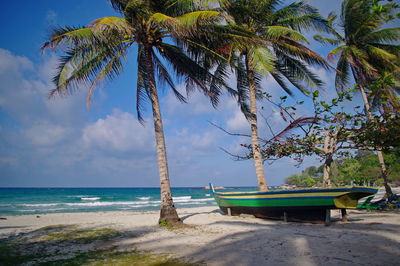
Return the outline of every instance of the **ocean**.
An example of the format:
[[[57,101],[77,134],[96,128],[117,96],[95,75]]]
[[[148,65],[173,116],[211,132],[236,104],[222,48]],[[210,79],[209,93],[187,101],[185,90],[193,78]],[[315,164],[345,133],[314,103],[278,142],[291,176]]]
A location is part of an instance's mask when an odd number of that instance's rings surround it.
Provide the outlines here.
[[[116,211],[153,210],[158,210],[160,207],[160,188],[0,188],[0,215],[44,214],[49,213],[74,212]],[[202,188],[192,188],[172,188],[174,203],[177,208],[183,208],[205,206],[217,206],[210,191]]]

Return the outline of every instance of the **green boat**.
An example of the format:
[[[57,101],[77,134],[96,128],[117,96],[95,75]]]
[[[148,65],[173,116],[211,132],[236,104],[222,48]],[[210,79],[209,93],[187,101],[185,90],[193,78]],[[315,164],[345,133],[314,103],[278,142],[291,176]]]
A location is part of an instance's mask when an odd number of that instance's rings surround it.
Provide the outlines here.
[[[219,192],[215,191],[214,187],[210,184],[211,189],[216,202],[223,213],[230,215],[250,214],[260,218],[283,219],[289,221],[325,221],[330,220],[330,209],[353,209],[357,207],[358,199],[375,194],[378,190],[377,188],[361,186],[326,188],[314,188],[287,190],[274,190],[263,192],[258,191],[244,192]]]

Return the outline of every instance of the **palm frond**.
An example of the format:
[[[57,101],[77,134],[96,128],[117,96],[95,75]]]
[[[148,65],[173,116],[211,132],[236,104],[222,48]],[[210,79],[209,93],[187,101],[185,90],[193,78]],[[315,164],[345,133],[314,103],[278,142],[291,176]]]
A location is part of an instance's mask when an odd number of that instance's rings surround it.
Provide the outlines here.
[[[124,12],[124,17],[128,20],[131,25],[134,25],[143,23],[143,21],[147,21],[152,14],[153,13],[149,4],[150,1],[142,0],[129,0],[125,7]]]
[[[130,26],[125,18],[119,17],[115,17],[109,16],[111,17],[106,17],[100,18],[96,20],[91,23],[91,26],[95,32],[98,31],[105,36],[108,32],[106,31],[117,31],[122,36],[126,35],[130,37],[132,36],[133,30],[131,26]]]
[[[342,91],[344,90],[346,85],[349,83],[350,79],[350,68],[349,63],[347,60],[347,55],[344,53],[339,59],[337,65],[337,72],[335,78],[335,87],[340,90]]]
[[[299,85],[299,81],[304,81],[308,86],[312,88],[316,87],[320,87],[324,84],[313,72],[309,70],[308,66],[303,62],[294,58],[282,55],[278,59],[277,63],[277,68],[281,74],[282,74],[298,89],[305,94],[309,91],[303,86]]]
[[[248,82],[247,75],[243,61],[244,60],[240,60],[240,57],[235,56],[233,59],[235,66],[236,84],[238,96],[237,94],[237,101],[243,114],[245,115],[246,119],[250,119],[251,117],[251,113],[250,108],[248,104],[249,97],[248,90]]]
[[[138,68],[137,72],[137,76],[136,99],[136,111],[139,122],[142,124],[144,123],[143,115],[145,101],[149,99],[150,98],[149,91],[150,93],[150,88],[149,84],[148,77],[146,62],[146,56],[143,45],[139,44],[138,46],[137,59]]]
[[[124,11],[128,2],[130,1],[128,0],[108,0],[113,8],[113,9],[122,14],[123,14]]]
[[[280,53],[281,54],[285,54],[292,57],[300,59],[306,63],[310,65],[318,66],[328,70],[332,68],[319,54],[307,47],[299,43],[295,42],[291,40],[284,39],[280,41],[275,43],[274,42],[274,47],[276,54]]]
[[[86,105],[89,106],[93,95],[94,93],[95,86],[96,86],[98,82],[106,78],[110,80],[114,78],[120,74],[123,69],[123,67],[121,61],[121,57],[125,57],[127,47],[121,47],[120,49],[116,50],[115,55],[111,56],[109,60],[99,72],[89,88],[89,91],[86,100]]]
[[[336,57],[341,55],[339,54],[342,54],[347,48],[347,46],[346,45],[342,45],[340,46],[339,46],[333,49],[328,53],[327,57],[328,61],[333,62],[335,58]]]
[[[60,45],[64,44],[68,46],[83,44],[90,44],[97,41],[95,34],[91,27],[70,27],[66,26],[66,27],[53,28],[51,35],[50,40],[44,43],[41,48],[42,51],[48,48],[52,49],[56,49]]]
[[[277,22],[281,25],[290,27],[295,30],[299,31],[308,30],[313,30],[330,33],[332,30],[329,24],[329,20],[323,18],[317,9],[303,1],[293,3],[280,9],[273,14]]]
[[[270,40],[277,40],[283,38],[284,38],[297,42],[302,42],[309,43],[307,39],[307,38],[297,31],[291,29],[283,26],[266,26],[265,29],[263,33],[263,37]]]
[[[373,32],[365,36],[364,35],[363,41],[369,43],[373,42],[374,43],[383,43],[381,44],[387,43],[389,44],[394,42],[398,42],[400,39],[400,27],[396,27],[398,28],[388,28],[376,31]]]
[[[159,50],[161,55],[170,63],[175,72],[178,77],[184,77],[186,81],[186,89],[188,94],[196,88],[203,92],[207,96],[209,97],[211,102],[214,107],[218,105],[218,95],[211,93],[208,87],[213,77],[215,77],[214,86],[219,86],[219,88],[226,87],[230,87],[222,80],[218,79],[214,76],[205,68],[198,64],[185,54],[177,47],[169,44],[164,43]]]
[[[171,89],[176,97],[180,102],[187,103],[186,99],[176,88],[172,78],[163,64],[156,54],[153,53],[153,58],[158,76],[159,85],[164,86],[165,86],[166,83]]]
[[[368,55],[372,58],[381,60],[385,62],[385,64],[392,64],[393,61],[394,63],[397,57],[396,55],[391,53],[384,49],[379,48],[372,45],[366,45],[365,49],[368,51]]]
[[[275,71],[274,62],[276,59],[275,57],[269,49],[260,47],[256,47],[258,48],[254,48],[249,51],[249,56],[251,56],[255,66],[256,71],[261,74],[264,75],[270,72],[274,72]]]
[[[284,80],[284,79],[283,75],[278,72],[274,72],[276,73],[270,73],[271,76],[278,84],[288,95],[292,96],[293,94],[293,93],[290,88],[289,88]]]
[[[336,45],[340,44],[341,42],[341,40],[339,40],[331,38],[324,37],[320,35],[315,35],[313,36],[314,40],[315,40],[321,43],[321,44]]]
[[[182,16],[175,17],[175,19],[179,21],[181,25],[185,26],[186,27],[192,27],[199,24],[204,24],[216,22],[216,18],[218,21],[223,15],[223,14],[217,11],[213,11],[209,10],[210,11],[195,11],[181,15]]]
[[[122,67],[121,58],[124,58],[128,46],[124,45],[116,46],[112,47],[106,43],[102,44],[97,42],[97,46],[83,44],[71,49],[66,53],[67,55],[62,57],[59,65],[57,73],[53,79],[56,88],[50,92],[50,97],[57,95],[64,95],[69,94],[73,91],[78,88],[79,84],[84,83],[90,85],[87,100],[87,105],[89,105],[96,84],[103,79],[112,79],[122,71]]]

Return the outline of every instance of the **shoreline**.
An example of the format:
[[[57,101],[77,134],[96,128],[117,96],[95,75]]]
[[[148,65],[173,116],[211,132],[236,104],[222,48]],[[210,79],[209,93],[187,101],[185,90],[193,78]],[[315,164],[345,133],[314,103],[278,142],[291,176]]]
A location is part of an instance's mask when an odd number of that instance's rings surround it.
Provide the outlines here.
[[[78,228],[94,228],[99,229],[110,228],[128,235],[113,242],[113,246],[127,250],[132,249],[141,251],[170,254],[176,258],[191,262],[200,262],[210,265],[348,265],[360,264],[367,265],[396,265],[400,256],[400,213],[385,212],[381,213],[353,210],[349,210],[349,222],[339,222],[339,211],[332,210],[332,218],[337,221],[328,226],[320,224],[298,223],[285,223],[281,221],[260,219],[248,216],[230,216],[222,215],[218,207],[199,207],[195,208],[179,208],[177,212],[187,226],[176,230],[171,230],[157,226],[159,211],[128,211],[106,212],[60,213],[38,215],[24,215],[2,216],[8,220],[0,220],[0,239],[12,238],[19,235],[28,236],[44,228],[59,225],[72,225]],[[134,234],[133,238],[128,236]]]

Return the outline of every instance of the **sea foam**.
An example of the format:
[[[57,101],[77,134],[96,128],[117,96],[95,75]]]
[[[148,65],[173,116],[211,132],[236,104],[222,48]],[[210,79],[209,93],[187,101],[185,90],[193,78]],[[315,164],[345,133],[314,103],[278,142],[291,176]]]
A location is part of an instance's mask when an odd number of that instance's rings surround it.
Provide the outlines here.
[[[99,197],[83,197],[79,199],[82,199],[80,200],[93,201],[98,200],[101,198]]]
[[[152,197],[137,197],[137,199],[142,200],[148,200]]]

